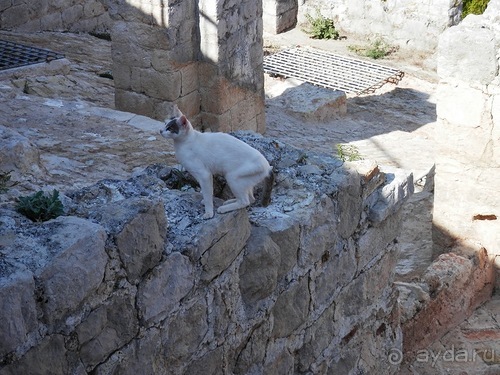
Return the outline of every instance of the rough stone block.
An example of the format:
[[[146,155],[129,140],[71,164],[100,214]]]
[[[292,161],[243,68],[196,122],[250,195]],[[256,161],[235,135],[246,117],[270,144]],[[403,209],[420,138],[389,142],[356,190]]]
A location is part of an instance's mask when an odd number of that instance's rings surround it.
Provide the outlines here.
[[[7,9],[0,14],[0,23],[3,29],[9,29],[21,25],[30,21],[29,9],[24,4],[16,6],[12,6]]]
[[[185,96],[193,92],[198,90],[199,86],[198,71],[198,63],[192,63],[188,64],[180,69],[181,79],[182,84],[181,91],[181,96]],[[189,111],[185,113],[189,115]],[[195,115],[196,113],[192,113]]]
[[[309,121],[328,121],[337,116],[347,113],[347,103],[346,94],[341,91],[337,91],[320,87],[294,79],[288,78],[279,90],[285,90],[280,93],[276,92],[271,94],[272,96],[277,95],[269,101],[274,105],[278,105],[294,116],[298,116]]]
[[[170,101],[174,101],[181,96],[181,89],[182,83],[180,71],[173,71],[164,73],[158,72],[148,68],[139,68],[133,67],[131,71],[131,84],[132,90],[143,93],[149,97]]]
[[[225,113],[238,103],[242,102],[246,97],[246,90],[223,78],[219,78],[218,82],[209,88],[204,88],[202,92],[202,107],[204,111],[217,114]]]
[[[335,220],[334,205],[331,199],[327,197],[323,197],[321,201],[314,208],[308,212],[308,216],[303,219],[303,224],[301,230],[299,257],[299,265],[303,267],[318,262],[322,257],[335,243],[337,236],[336,228],[338,222]]]
[[[37,314],[34,296],[35,288],[35,284],[32,273],[27,271],[19,271],[11,275],[7,278],[4,277],[0,278],[0,321],[4,322],[0,327],[0,337],[3,337],[0,341],[0,358],[11,352],[12,352],[27,339],[29,333],[36,329],[37,325]]]
[[[169,358],[168,362],[170,366],[177,366],[185,362],[195,351],[202,341],[206,334],[208,329],[207,316],[207,307],[204,300],[196,303],[187,310],[179,312],[167,327],[161,331],[161,335],[162,345],[164,349],[164,356]]]
[[[179,306],[180,300],[194,287],[194,269],[188,258],[175,251],[162,263],[153,269],[153,271],[138,285],[137,302],[140,316],[146,325],[157,323],[166,317]]]
[[[55,322],[72,312],[87,298],[94,293],[103,280],[105,268],[108,258],[105,249],[106,233],[102,227],[89,221],[74,217],[59,217],[45,224],[51,226],[52,232],[48,239],[55,245],[53,250],[56,254],[53,260],[35,274],[40,286],[39,294],[42,301],[43,321],[50,324]]]
[[[133,340],[127,345],[114,353],[103,363],[97,366],[93,372],[97,375],[105,375],[113,373],[123,375],[150,374],[154,374],[158,366],[166,366],[161,359],[157,361],[150,360],[153,358],[161,358],[161,342],[159,329],[152,328],[141,333],[141,337]]]
[[[449,83],[441,82],[437,88],[437,115],[439,119],[443,119],[452,124],[457,126],[469,128],[475,128],[482,125],[483,118],[483,113],[487,112],[486,107],[488,100],[487,96],[481,90],[473,88],[463,83]]]
[[[236,374],[259,373],[263,373],[262,369],[260,365],[263,361],[266,355],[265,347],[269,339],[269,334],[271,326],[269,321],[265,321],[253,331],[247,341],[245,346],[240,351],[235,353],[235,363],[233,372]]]
[[[313,324],[305,330],[304,345],[298,350],[297,355],[298,370],[301,372],[306,372],[311,369],[311,365],[324,355],[330,345],[336,342],[336,346],[339,346],[340,339],[338,336],[337,327],[334,320],[335,305],[334,303],[329,306]]]
[[[327,306],[337,299],[338,295],[347,284],[355,277],[357,270],[356,250],[353,241],[347,241],[346,243],[342,242],[338,242],[331,248],[323,254],[320,265],[313,271],[312,276],[315,285],[313,297],[313,303],[315,308],[320,308],[325,305]]]
[[[61,17],[62,15],[62,21],[64,25],[71,25],[75,23],[82,17],[83,13],[83,7],[81,4],[77,4],[73,6],[62,10]]]
[[[207,225],[202,231],[201,236],[209,236],[206,240],[211,242],[208,248],[201,251],[202,255],[200,260],[203,270],[201,277],[203,281],[209,281],[216,277],[228,267],[242,250],[250,235],[250,224],[248,220],[248,216],[246,210],[237,210],[221,216],[221,220],[213,220],[210,222],[214,226]]]
[[[368,218],[374,223],[379,223],[386,219],[388,216],[393,214],[399,210],[404,202],[413,194],[414,189],[413,178],[413,174],[405,171],[391,168],[382,169],[385,174],[386,180],[386,184],[379,189],[375,200],[370,204]]]
[[[265,227],[270,231],[270,235],[273,241],[279,246],[280,252],[280,264],[278,268],[278,279],[282,278],[289,272],[290,272],[297,263],[297,258],[300,245],[300,226],[298,222],[290,217],[279,217],[281,218],[260,219],[257,225]]]
[[[454,250],[459,253],[463,253],[466,257],[452,253],[442,254],[426,271],[421,278],[429,292],[430,299],[416,315],[402,325],[403,333],[403,347],[410,359],[418,350],[427,348],[430,344],[461,322],[471,314],[473,310],[490,298],[494,283],[494,271],[485,249],[471,241],[465,241],[457,246]],[[422,326],[427,328],[422,330]]]
[[[80,355],[82,361],[87,367],[92,368],[107,359],[109,355],[127,343],[137,335],[139,327],[134,300],[134,296],[124,294],[115,296],[92,312],[76,329],[81,346]]]
[[[308,285],[308,277],[303,277],[302,279],[293,284],[284,292],[277,299],[272,312],[274,319],[274,324],[272,334],[273,339],[287,336],[291,334],[303,324],[304,324],[308,316],[310,300],[311,298]]]
[[[58,12],[56,13],[50,13],[43,16],[40,20],[40,26],[42,30],[60,31],[65,29],[64,28],[64,27],[61,14]]]
[[[36,174],[41,172],[40,163],[40,156],[38,148],[25,137],[14,131],[1,125],[0,128],[0,139],[2,139],[2,146],[0,149],[0,170],[5,171],[13,171],[12,176],[14,180],[19,180],[22,175],[31,174]]]
[[[106,12],[106,8],[105,7],[101,2],[94,0],[89,0],[83,5],[84,11],[84,17],[87,18],[92,18],[97,17],[102,14]]]
[[[138,93],[131,91],[120,89],[115,89],[115,105],[117,109],[129,112],[132,112],[143,115],[150,115],[154,113],[155,107],[155,102],[143,94]]]
[[[370,227],[363,233],[359,236],[359,245],[357,254],[358,266],[358,270],[364,269],[371,261],[385,252],[389,244],[394,241],[401,231],[401,217],[400,212],[395,212],[378,225]]]
[[[137,283],[142,275],[150,269],[157,265],[160,261],[164,246],[167,223],[162,202],[153,202],[146,199],[136,198],[131,199],[114,203],[99,208],[99,211],[92,214],[96,218],[114,234],[120,258],[126,270],[131,283]]]
[[[114,219],[128,220],[121,231],[116,234],[116,243],[121,260],[127,271],[128,277],[132,283],[136,283],[142,275],[159,263],[163,250],[167,225],[164,208],[162,202],[155,202],[132,199],[134,200],[120,202],[118,212],[117,205],[111,205],[109,215],[116,215]]]
[[[491,136],[493,144],[493,159],[492,161],[498,165],[500,165],[500,95],[495,95],[493,98],[492,111],[493,127]]]
[[[496,76],[498,69],[498,63],[496,55],[497,49],[494,32],[483,26],[483,22],[474,17],[467,17],[459,26],[447,29],[440,35],[439,40],[437,57],[438,75],[445,80],[451,80],[456,79],[466,82],[478,82],[482,84],[489,84]],[[461,108],[458,104],[456,108]]]
[[[333,185],[339,188],[336,195],[337,207],[336,214],[338,217],[338,229],[339,233],[342,238],[349,238],[356,229],[359,224],[361,213],[363,208],[363,204],[361,198],[361,178],[357,171],[345,169],[343,170],[335,170],[330,176]]]
[[[201,97],[198,90],[193,90],[195,91],[190,92],[179,98],[176,102],[178,106],[185,115],[189,118],[191,123],[196,127],[196,120],[199,114],[199,110],[201,101]],[[168,113],[171,114],[172,112]]]
[[[75,368],[71,368],[66,357],[67,351],[65,347],[65,340],[63,335],[57,334],[48,336],[38,345],[27,352],[25,356],[22,357],[20,361],[16,362],[1,369],[2,375],[12,375],[37,373],[42,374],[65,374],[72,373]]]
[[[251,235],[246,247],[245,255],[239,269],[240,285],[240,289],[243,300],[248,307],[255,307],[257,302],[269,296],[275,290],[278,279],[278,268],[281,262],[280,249],[276,243],[271,239],[270,232],[265,228],[257,228],[252,229]]]

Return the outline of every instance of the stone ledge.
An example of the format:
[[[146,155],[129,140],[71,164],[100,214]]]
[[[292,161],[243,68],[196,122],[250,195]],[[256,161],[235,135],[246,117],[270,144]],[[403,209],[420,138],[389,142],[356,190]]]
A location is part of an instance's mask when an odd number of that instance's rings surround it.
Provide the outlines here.
[[[395,208],[375,228],[368,215],[370,197],[384,189],[386,180],[365,199],[363,185],[378,177],[377,173],[359,174],[335,158],[301,151],[253,133],[238,133],[239,137],[261,151],[274,166],[277,176],[271,205],[266,208],[256,206],[203,220],[200,194],[185,186],[184,191],[168,189],[171,167],[153,165],[129,180],[104,180],[92,186],[65,194],[67,216],[41,224],[32,224],[13,211],[2,208],[2,238],[16,238],[17,233],[33,234],[25,245],[54,241],[88,239],[69,246],[68,261],[51,263],[24,274],[1,266],[0,295],[10,294],[15,287],[18,298],[1,305],[3,316],[16,323],[16,329],[5,332],[5,347],[1,348],[0,369],[6,373],[29,372],[39,364],[40,358],[62,372],[80,371],[107,373],[112,369],[125,374],[139,362],[148,368],[152,358],[162,367],[179,374],[192,369],[253,369],[260,373],[293,372],[295,366],[313,371],[329,369],[334,372],[347,368],[376,373],[387,367],[386,351],[401,346],[401,335],[394,289],[392,285],[397,254],[398,216]],[[49,303],[34,298],[34,288],[50,283],[47,269],[54,275],[68,275],[66,282],[43,289],[54,293],[38,293],[49,298]],[[329,334],[318,341],[313,338],[329,322]],[[1,253],[13,254],[12,240],[2,244]],[[86,283],[75,292],[74,287],[83,274]],[[56,224],[61,226],[61,236],[50,231]],[[21,311],[25,320],[12,320]],[[363,362],[357,352],[363,346]],[[294,358],[290,354],[294,350],[299,354]]]

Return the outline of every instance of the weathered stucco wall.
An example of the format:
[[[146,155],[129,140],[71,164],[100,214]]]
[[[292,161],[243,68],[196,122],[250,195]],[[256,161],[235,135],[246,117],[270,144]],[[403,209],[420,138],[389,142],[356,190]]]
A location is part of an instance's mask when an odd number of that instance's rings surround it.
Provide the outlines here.
[[[273,140],[247,135],[243,138],[262,151],[275,167],[277,178],[272,204],[266,208],[255,207],[203,220],[199,194],[191,191],[170,190],[167,186],[174,183],[171,167],[155,165],[128,181],[105,180],[79,191],[68,193],[64,200],[68,215],[42,224],[32,223],[7,207],[1,208],[0,317],[6,324],[0,325],[0,370],[1,374],[40,373],[110,374],[291,373],[397,373],[398,362],[390,362],[389,353],[403,348],[396,288],[392,285],[398,250],[397,238],[401,220],[401,205],[412,192],[412,176],[398,170],[380,171],[377,166],[364,161],[348,165],[329,157],[295,150]]]

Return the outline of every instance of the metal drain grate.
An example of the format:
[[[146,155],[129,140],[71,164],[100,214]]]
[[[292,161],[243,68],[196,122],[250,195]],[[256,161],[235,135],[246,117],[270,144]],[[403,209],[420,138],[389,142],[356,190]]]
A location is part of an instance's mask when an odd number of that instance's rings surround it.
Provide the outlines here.
[[[274,75],[297,78],[322,87],[343,91],[347,93],[363,94],[372,92],[389,82],[397,84],[404,77],[404,72],[391,68],[361,60],[335,54],[311,48],[302,48],[298,47],[281,51],[273,55],[265,56],[263,66],[265,72]]]
[[[28,46],[8,41],[0,40],[0,71],[28,65],[50,61],[51,60],[64,58],[64,55],[47,50]]]

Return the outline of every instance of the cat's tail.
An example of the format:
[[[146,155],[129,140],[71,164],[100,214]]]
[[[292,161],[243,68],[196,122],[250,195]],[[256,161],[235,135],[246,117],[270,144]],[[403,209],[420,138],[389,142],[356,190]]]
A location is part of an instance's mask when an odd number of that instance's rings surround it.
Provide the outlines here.
[[[264,179],[264,183],[262,195],[262,199],[261,203],[263,207],[266,207],[270,204],[271,200],[271,194],[273,187],[275,178],[272,166],[269,170],[268,174]]]

